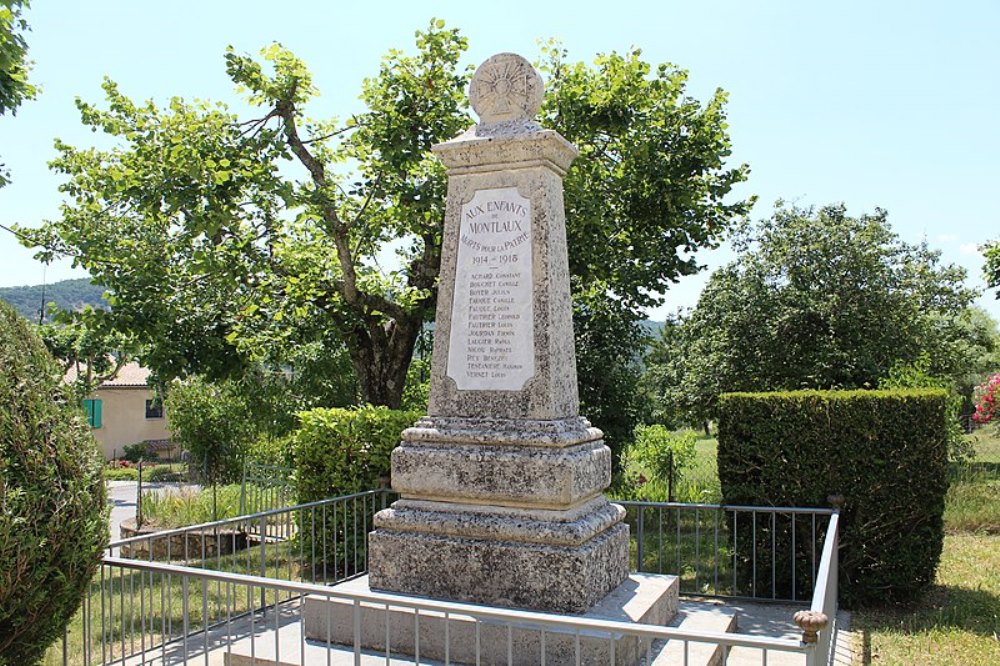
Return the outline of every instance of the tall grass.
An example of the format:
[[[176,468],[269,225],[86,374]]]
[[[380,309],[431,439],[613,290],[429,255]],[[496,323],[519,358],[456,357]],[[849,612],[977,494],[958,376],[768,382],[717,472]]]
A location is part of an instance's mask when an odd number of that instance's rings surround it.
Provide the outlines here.
[[[165,529],[180,527],[236,517],[240,515],[241,486],[237,484],[227,485],[200,489],[190,488],[182,488],[176,491],[164,493],[151,492],[143,493],[142,502],[143,523]]]
[[[701,438],[696,442],[694,461],[692,465],[680,471],[674,479],[673,501],[692,503],[717,503],[721,501],[721,487],[718,479],[717,466],[717,441],[713,438]],[[669,495],[669,481],[664,478],[659,478],[652,472],[631,461],[629,469],[625,471],[626,480],[610,490],[609,494],[614,498],[623,500],[668,501]]]
[[[944,518],[948,533],[971,533],[1000,534],[1000,435],[993,429],[982,428],[968,438],[977,453],[973,461],[961,463],[953,463],[949,471],[949,485]]]

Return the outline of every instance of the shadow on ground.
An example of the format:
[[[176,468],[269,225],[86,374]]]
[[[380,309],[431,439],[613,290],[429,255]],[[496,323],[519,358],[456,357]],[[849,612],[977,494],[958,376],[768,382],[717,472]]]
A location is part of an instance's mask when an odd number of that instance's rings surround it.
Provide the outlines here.
[[[990,638],[997,638],[1000,627],[1000,595],[987,591],[956,586],[934,585],[920,601],[914,604],[888,608],[870,609],[863,613],[856,614],[856,628],[862,632],[864,637],[864,665],[872,664],[871,635],[873,631],[893,632],[908,635],[920,634],[935,629],[957,629]]]

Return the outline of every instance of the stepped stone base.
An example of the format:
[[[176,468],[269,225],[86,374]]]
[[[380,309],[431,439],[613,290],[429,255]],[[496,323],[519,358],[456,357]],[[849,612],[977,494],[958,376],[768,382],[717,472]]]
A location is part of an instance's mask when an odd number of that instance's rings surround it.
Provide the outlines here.
[[[402,433],[402,443],[392,452],[392,486],[403,498],[375,516],[375,530],[369,536],[369,575],[373,590],[551,612],[584,613],[628,577],[628,527],[623,521],[625,511],[600,494],[610,481],[611,456],[600,431],[578,416],[551,420],[455,417],[426,417]]]
[[[467,538],[412,532],[401,532],[379,529],[369,535],[370,580],[372,589],[452,600],[556,612],[577,613],[585,612],[627,578],[628,527],[620,523],[580,546],[557,546],[544,544]]]
[[[419,659],[445,660],[457,664],[511,664],[515,666],[536,666],[543,662],[542,651],[544,645],[544,663],[555,666],[563,664],[611,664],[633,666],[647,653],[648,641],[635,637],[619,635],[610,641],[606,635],[581,634],[579,638],[580,661],[576,661],[577,637],[574,632],[547,629],[543,635],[538,624],[518,623],[508,633],[508,624],[499,621],[481,620],[477,623],[473,617],[459,612],[449,614],[446,629],[443,613],[421,611],[417,620],[412,610],[373,603],[361,603],[360,646],[384,654],[388,635],[388,650],[394,655],[415,655],[417,627],[419,623]],[[662,625],[669,623],[677,611],[679,582],[675,576],[633,574],[581,617],[585,618]],[[342,645],[353,645],[355,640],[354,602],[317,596],[306,597],[302,614],[306,637],[312,640]],[[370,590],[368,576],[334,586],[335,590],[347,592],[366,592]],[[468,604],[469,613],[484,607]]]

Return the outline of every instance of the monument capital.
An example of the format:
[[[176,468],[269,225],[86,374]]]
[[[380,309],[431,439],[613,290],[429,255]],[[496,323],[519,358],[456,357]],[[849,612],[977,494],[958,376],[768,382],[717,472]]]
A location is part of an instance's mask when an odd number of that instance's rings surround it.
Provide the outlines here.
[[[543,81],[532,65],[522,56],[512,53],[501,53],[493,56],[482,63],[476,71],[470,84],[469,97],[473,109],[480,118],[481,124],[488,125],[507,122],[528,121],[532,120],[541,107],[544,91]]]

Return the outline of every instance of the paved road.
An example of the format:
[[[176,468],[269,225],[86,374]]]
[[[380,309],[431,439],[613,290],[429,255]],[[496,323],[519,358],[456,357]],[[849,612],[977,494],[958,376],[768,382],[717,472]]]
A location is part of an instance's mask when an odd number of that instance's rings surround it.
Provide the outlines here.
[[[111,508],[109,527],[112,541],[120,539],[120,524],[126,519],[135,517],[136,513],[138,483],[134,481],[107,481],[108,497]],[[199,489],[199,485],[174,482],[143,482],[143,492],[154,491],[161,494],[169,492],[178,492],[184,488]]]

